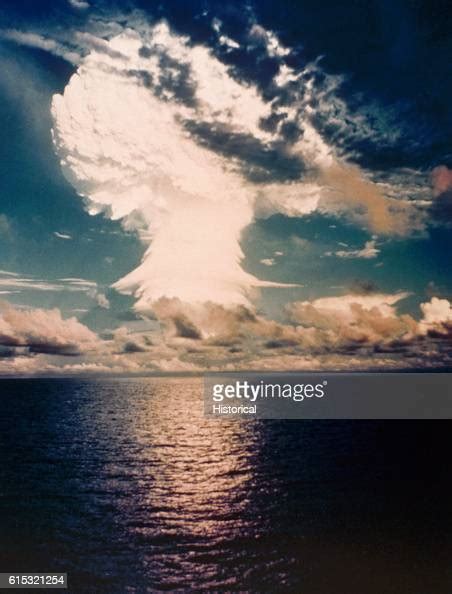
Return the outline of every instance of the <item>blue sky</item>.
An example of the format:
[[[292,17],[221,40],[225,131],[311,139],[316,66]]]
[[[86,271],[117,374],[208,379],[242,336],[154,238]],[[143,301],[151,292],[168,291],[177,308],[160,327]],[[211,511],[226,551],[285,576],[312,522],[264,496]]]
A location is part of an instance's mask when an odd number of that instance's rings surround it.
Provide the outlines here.
[[[451,275],[450,270],[452,197],[451,114],[452,84],[447,74],[451,58],[450,13],[445,2],[279,2],[234,3],[204,2],[73,2],[3,2],[0,11],[0,269],[1,323],[0,369],[1,373],[39,373],[201,371],[207,368],[417,367],[449,365]],[[45,316],[54,309],[61,323]]]

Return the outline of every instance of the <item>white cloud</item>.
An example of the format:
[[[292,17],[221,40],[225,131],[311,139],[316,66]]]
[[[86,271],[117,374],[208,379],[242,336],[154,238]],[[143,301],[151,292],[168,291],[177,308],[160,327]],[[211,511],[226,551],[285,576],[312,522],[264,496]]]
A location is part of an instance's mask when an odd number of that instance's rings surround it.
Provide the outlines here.
[[[424,321],[429,324],[441,323],[446,322],[452,320],[452,308],[450,302],[446,299],[441,299],[436,297],[432,297],[431,301],[426,303],[421,304],[421,309],[424,315]]]
[[[196,143],[180,124],[180,118],[196,115],[191,109],[177,102],[163,101],[142,84],[141,78],[130,76],[131,71],[148,72],[159,85],[165,74],[158,62],[160,56],[186,66],[195,85],[198,116],[203,120],[227,124],[244,133],[262,134],[257,122],[269,111],[253,87],[241,86],[228,75],[226,67],[215,59],[205,47],[190,47],[184,39],[172,34],[164,24],[154,27],[145,43],[152,55],[144,58],[138,54],[144,42],[136,33],[128,32],[109,42],[110,54],[94,50],[87,56],[79,73],[73,76],[63,95],[54,97],[52,109],[55,121],[55,141],[66,175],[79,191],[90,199],[90,212],[107,211],[113,219],[124,218],[126,227],[138,229],[146,242],[153,235],[152,248],[147,251],[141,266],[116,284],[118,290],[134,293],[139,299],[137,308],[148,309],[149,303],[163,296],[178,296],[188,301],[246,302],[246,290],[259,282],[241,269],[240,262],[243,257],[239,243],[240,232],[252,219],[252,192],[244,181],[224,159]],[[112,58],[111,52],[122,53],[124,59]]]
[[[229,48],[230,49],[237,49],[241,46],[238,43],[229,37],[225,35],[220,35],[218,39],[220,44],[225,46]]]
[[[76,278],[65,278],[49,281],[31,277],[23,277],[16,273],[5,271],[0,271],[0,289],[4,289],[8,291],[13,290],[16,292],[35,291],[52,292],[61,292],[65,291],[72,292],[80,292],[89,294],[97,291],[97,282]]]
[[[9,347],[26,347],[33,352],[66,355],[74,355],[94,347],[97,341],[97,336],[75,318],[63,319],[60,311],[56,309],[50,310],[37,309],[25,310],[18,310],[3,302],[0,306],[0,344]]]
[[[110,307],[110,303],[108,299],[105,294],[101,293],[97,293],[96,298],[96,302],[98,306],[104,309],[109,309]]]
[[[285,323],[268,320],[245,307],[227,308],[214,304],[196,305],[184,304],[174,299],[163,299],[155,304],[156,313],[165,330],[163,334],[158,330],[134,332],[121,327],[102,342],[83,326],[69,327],[75,320],[62,320],[58,312],[41,312],[14,324],[15,331],[0,329],[7,338],[3,342],[6,348],[15,348],[17,355],[0,361],[0,375],[17,373],[85,375],[92,373],[138,374],[165,371],[203,372],[207,369],[224,371],[260,369],[276,370],[291,369],[352,369],[426,367],[451,364],[443,346],[449,339],[452,326],[450,304],[436,298],[422,308],[425,316],[418,322],[409,315],[399,313],[396,308],[405,295],[400,294],[346,295],[296,303],[289,308],[290,319]],[[72,363],[64,363],[54,355],[75,354],[82,353],[74,358]],[[18,346],[19,340],[33,353],[38,352],[32,358]],[[41,315],[45,322],[35,323]]]
[[[276,263],[275,262],[274,258],[265,258],[260,260],[260,263],[264,264],[266,266],[272,266]]]
[[[345,321],[351,321],[354,316],[354,307],[357,306],[369,311],[373,310],[381,314],[386,317],[395,317],[395,312],[394,305],[408,296],[408,293],[384,294],[375,294],[366,295],[348,294],[343,296],[325,297],[319,298],[312,301],[299,302],[289,305],[295,320],[299,320],[302,313],[306,307],[312,308],[321,313],[334,315],[338,315]]]
[[[309,109],[278,107],[265,101],[253,85],[239,83],[207,48],[191,44],[188,39],[172,33],[167,26],[160,24],[140,34],[129,30],[109,41],[85,32],[74,35],[74,47],[90,51],[62,95],[54,97],[55,142],[66,176],[89,204],[90,213],[102,212],[114,219],[121,219],[128,230],[137,230],[149,247],[140,266],[115,285],[119,290],[136,295],[138,309],[148,313],[162,296],[175,297],[190,303],[211,301],[228,305],[249,304],[251,287],[265,284],[243,271],[240,264],[243,257],[239,242],[241,232],[256,216],[265,217],[281,212],[289,216],[301,216],[317,211],[352,215],[359,223],[383,233],[407,230],[405,209],[391,218],[390,210],[394,203],[358,169],[339,164],[333,148],[326,143],[308,119]],[[183,125],[186,121],[251,137],[267,148],[281,136],[261,130],[260,121],[275,112],[304,131],[302,138],[287,151],[307,164],[311,173],[305,179],[282,183],[254,183],[244,176],[235,160],[200,145],[194,135]],[[250,324],[258,337],[285,348],[325,349],[348,344],[349,334],[335,342],[331,330],[295,330],[291,325],[279,326],[260,319]],[[49,283],[39,280],[18,278],[15,286],[0,278],[5,290],[24,289],[84,291],[102,307],[108,307],[108,301],[92,282],[70,278]],[[56,54],[69,51],[65,45],[41,36],[14,35],[10,38]],[[280,45],[273,33],[255,29],[253,35],[269,54],[281,59],[289,52]],[[359,250],[339,250],[337,257],[373,258],[379,253],[374,240]],[[184,317],[171,321],[183,341],[197,335]],[[233,357],[233,365],[238,364],[239,355],[218,352],[209,344],[204,359]],[[294,81],[295,73],[281,64],[279,83],[283,86]],[[179,356],[188,359],[193,355],[171,351],[163,366],[172,366]],[[366,334],[363,312],[350,318]],[[201,328],[202,341],[211,339],[217,330]],[[370,303],[355,302],[353,308],[369,312]],[[176,94],[182,89],[185,94],[193,93],[192,104]],[[297,237],[293,243],[305,249],[310,243]],[[397,318],[381,308],[377,307],[380,316]],[[274,258],[263,258],[263,265],[274,265]],[[70,239],[70,235],[54,232],[61,239]],[[199,360],[183,363],[203,367]],[[324,309],[325,304],[314,303],[313,309]],[[382,336],[374,329],[375,345]],[[220,43],[232,44],[220,36]],[[394,333],[402,332],[403,322]]]
[[[373,183],[356,167],[338,162],[333,147],[328,145],[311,123],[309,109],[300,109],[314,93],[313,82],[317,64],[306,67],[308,81],[292,107],[265,100],[255,86],[238,82],[224,64],[208,49],[172,32],[166,23],[159,23],[140,33],[129,28],[108,41],[85,32],[77,34],[77,41],[91,50],[61,95],[54,95],[52,108],[55,144],[65,175],[88,203],[91,215],[102,212],[113,219],[122,219],[125,229],[137,231],[149,247],[140,266],[115,284],[116,289],[136,296],[138,310],[148,311],[153,302],[164,296],[175,297],[187,302],[248,303],[252,287],[266,285],[241,269],[242,253],[239,242],[242,231],[256,217],[267,217],[279,212],[289,216],[303,216],[318,210],[339,215],[346,214],[376,232],[402,234],[413,229],[410,207],[384,195],[382,188]],[[208,142],[201,143],[193,130],[203,127],[213,136],[220,131],[250,139],[266,150],[282,139],[280,127],[274,132],[265,131],[260,123],[273,114],[297,126],[304,132],[295,143],[284,143],[284,157],[309,165],[311,172],[307,179],[278,183],[256,183],[244,176],[239,160],[208,148]],[[249,37],[264,47],[269,55],[282,59],[290,52],[278,42],[275,34],[255,24]],[[378,250],[372,242],[349,257],[373,258]],[[222,24],[215,20],[212,27],[219,33]]]
[[[14,42],[20,45],[40,49],[51,53],[64,59],[73,64],[78,64],[80,60],[80,55],[75,51],[69,48],[64,44],[52,38],[44,36],[38,33],[30,32],[25,32],[14,29],[10,29],[6,30],[0,30],[0,39],[3,39]]]
[[[265,217],[278,210],[294,216],[311,212],[318,206],[319,196],[316,184],[271,184],[254,186],[237,173],[236,163],[199,145],[180,123],[188,118],[207,125],[226,126],[234,133],[248,134],[265,143],[273,138],[260,127],[260,120],[271,114],[271,106],[262,99],[255,87],[238,83],[229,74],[227,68],[204,47],[188,45],[186,38],[172,34],[165,24],[160,23],[150,30],[146,39],[129,30],[99,47],[90,40],[92,50],[61,96],[54,97],[52,110],[55,122],[54,138],[64,171],[79,193],[90,200],[90,213],[105,212],[114,219],[123,219],[125,228],[138,230],[146,243],[152,238],[152,248],[148,249],[140,267],[116,283],[116,289],[135,294],[138,299],[137,308],[146,311],[151,303],[163,296],[178,297],[185,301],[213,301],[221,303],[246,303],[250,287],[264,284],[242,270],[240,264],[243,257],[239,243],[240,233],[253,220],[253,206],[257,197]],[[173,75],[182,77],[182,67],[187,69],[189,79],[180,81],[194,97],[195,107],[179,101],[171,87],[162,91],[167,73],[160,60],[171,60],[178,65]],[[311,132],[310,146],[318,141]]]
[[[363,248],[354,250],[340,250],[333,252],[328,252],[324,255],[330,256],[334,255],[340,258],[349,259],[372,259],[377,257],[380,251],[376,246],[376,240],[371,240],[366,242]]]
[[[85,10],[89,8],[90,4],[84,0],[68,0],[69,4],[74,8],[78,10]]]
[[[87,280],[82,278],[74,277],[65,277],[67,278],[63,278],[59,279],[59,282],[63,283],[65,285],[82,288],[97,287],[97,283],[94,281]]]
[[[264,29],[263,27],[256,23],[251,28],[249,33],[251,40],[263,44],[266,48],[269,56],[274,57],[283,57],[290,54],[290,50],[282,45],[275,34],[271,31]]]
[[[66,234],[59,232],[55,231],[53,234],[58,238],[66,240],[71,240],[72,238],[72,236],[68,234]]]
[[[0,278],[0,287],[6,288],[6,290],[11,289],[27,290],[46,291],[58,291],[63,290],[61,286],[55,283],[45,281],[37,279],[22,278],[14,277],[9,277],[5,278]]]
[[[441,334],[448,334],[452,336],[452,304],[446,299],[441,299],[433,296],[430,301],[420,305],[423,315],[423,317],[420,323],[420,329],[423,334],[433,331],[437,331]]]
[[[237,49],[241,46],[236,41],[225,35],[221,33],[222,24],[220,20],[215,17],[212,22],[212,27],[218,36],[218,40],[220,44],[226,47],[230,50]]]

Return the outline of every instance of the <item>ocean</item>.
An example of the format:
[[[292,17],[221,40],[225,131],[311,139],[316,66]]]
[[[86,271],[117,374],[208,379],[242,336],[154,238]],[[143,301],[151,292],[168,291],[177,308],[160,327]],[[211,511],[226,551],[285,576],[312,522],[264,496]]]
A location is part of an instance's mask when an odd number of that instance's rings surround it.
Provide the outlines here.
[[[306,421],[205,419],[203,413],[201,378],[171,378],[101,379],[13,379],[0,381],[0,572],[68,572],[68,592],[113,594],[159,592],[290,592],[305,594],[448,594],[452,591],[452,505],[449,487],[452,431],[449,421]]]

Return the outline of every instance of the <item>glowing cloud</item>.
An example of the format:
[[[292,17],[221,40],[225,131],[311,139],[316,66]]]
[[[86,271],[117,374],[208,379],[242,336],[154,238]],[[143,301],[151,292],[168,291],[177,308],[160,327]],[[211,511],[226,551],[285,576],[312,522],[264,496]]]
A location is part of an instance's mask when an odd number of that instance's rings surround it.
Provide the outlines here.
[[[204,47],[189,49],[184,40],[171,35],[165,25],[154,28],[147,47],[136,33],[129,31],[111,41],[108,52],[94,49],[70,81],[63,96],[54,96],[55,141],[65,172],[80,194],[88,199],[90,213],[103,211],[115,219],[124,219],[127,227],[137,229],[145,240],[153,239],[140,267],[118,282],[116,286],[121,291],[134,293],[139,299],[137,308],[147,308],[148,304],[163,296],[176,296],[185,301],[219,301],[227,303],[246,302],[245,292],[258,281],[241,269],[240,262],[243,256],[238,242],[242,229],[252,221],[252,193],[243,180],[224,159],[196,143],[182,125],[181,118],[190,116],[193,109],[178,101],[170,87],[196,85],[196,101],[204,118],[211,121],[214,117],[225,122],[233,122],[240,130],[258,132],[258,118],[267,110],[254,90],[242,87],[229,78],[224,66],[214,59]],[[169,61],[173,67],[189,64],[189,81],[163,81],[168,72],[159,63]],[[175,78],[183,76],[180,70],[171,74]],[[154,81],[148,89],[147,76]]]
[[[91,214],[102,212],[113,219],[121,219],[126,228],[136,230],[149,246],[139,267],[117,282],[115,286],[119,291],[136,295],[138,311],[147,311],[160,297],[176,298],[189,303],[213,302],[228,305],[247,305],[252,286],[267,285],[241,269],[242,253],[239,242],[242,231],[257,216],[268,216],[274,212],[282,212],[290,216],[301,216],[318,209],[334,212],[357,209],[372,230],[383,233],[404,232],[401,218],[391,214],[388,201],[373,183],[362,178],[358,169],[338,164],[331,150],[299,108],[291,110],[276,101],[265,101],[254,86],[238,82],[208,48],[191,44],[187,38],[173,34],[164,22],[141,33],[128,29],[109,41],[89,37],[87,42],[90,52],[83,60],[62,94],[53,97],[54,141],[65,174],[85,201]],[[275,155],[299,175],[279,182],[253,179],[254,168],[265,169]],[[284,142],[282,127],[270,133],[261,123],[275,114],[304,130],[295,143]],[[288,50],[279,46],[275,36],[255,25],[249,37],[265,47],[270,55],[282,61]],[[307,167],[312,172],[309,179],[301,180],[301,174]]]

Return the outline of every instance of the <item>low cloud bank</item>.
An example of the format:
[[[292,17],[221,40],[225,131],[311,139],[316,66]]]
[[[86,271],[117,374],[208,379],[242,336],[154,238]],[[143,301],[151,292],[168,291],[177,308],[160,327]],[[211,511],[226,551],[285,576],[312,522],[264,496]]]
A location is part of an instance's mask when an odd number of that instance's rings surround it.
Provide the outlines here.
[[[55,309],[51,310],[35,309],[28,310],[16,309],[5,303],[0,303],[0,346],[12,349],[24,349],[28,353],[40,353],[56,355],[78,355],[96,346],[97,338],[95,334],[75,318],[63,319],[59,310]]]
[[[3,305],[0,317],[0,374],[139,374],[157,372],[202,372],[209,370],[382,369],[443,367],[451,365],[450,344],[452,337],[452,310],[450,301],[435,297],[421,305],[421,316],[418,320],[408,314],[398,313],[399,305],[407,297],[406,293],[389,294],[373,293],[369,294],[350,294],[293,303],[287,306],[286,319],[283,323],[267,319],[252,309],[241,305],[229,308],[213,303],[198,305],[183,303],[177,299],[164,298],[155,302],[154,313],[161,325],[160,330],[137,332],[121,328],[101,339],[73,318],[65,320],[57,310],[39,310],[23,311]],[[55,360],[55,355],[73,355],[77,360],[70,364]]]

